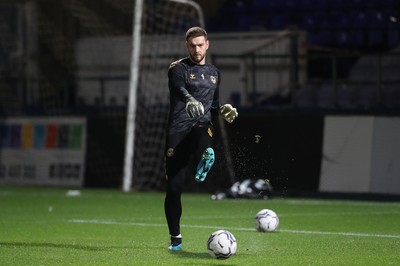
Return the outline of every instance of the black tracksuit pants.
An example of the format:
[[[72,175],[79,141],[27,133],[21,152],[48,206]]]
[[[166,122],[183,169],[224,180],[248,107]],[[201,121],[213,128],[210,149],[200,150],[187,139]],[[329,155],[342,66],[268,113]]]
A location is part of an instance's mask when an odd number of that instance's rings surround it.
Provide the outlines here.
[[[166,151],[166,174],[167,182],[166,195],[164,205],[165,213],[170,235],[173,236],[178,236],[180,233],[180,222],[182,211],[181,195],[187,178],[191,178],[194,180],[197,166],[201,159],[202,155],[206,148],[211,147],[212,142],[213,130],[212,125],[195,125],[188,134],[187,132],[169,135],[167,140]]]

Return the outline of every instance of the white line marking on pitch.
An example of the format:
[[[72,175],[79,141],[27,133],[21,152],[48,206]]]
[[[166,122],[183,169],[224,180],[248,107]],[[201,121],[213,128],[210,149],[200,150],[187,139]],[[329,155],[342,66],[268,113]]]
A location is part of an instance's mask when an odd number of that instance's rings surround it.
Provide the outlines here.
[[[400,239],[400,235],[376,234],[359,233],[349,232],[327,232],[319,231],[297,230],[291,230],[279,229],[278,232],[291,233],[311,234],[324,235],[335,235],[348,236],[367,237],[390,238],[396,238]],[[96,224],[119,225],[138,226],[149,227],[164,227],[167,225],[165,224],[137,223],[133,222],[121,222],[101,220],[85,220],[76,219],[72,220],[67,220],[67,222],[74,223],[87,223]],[[255,228],[241,228],[229,227],[213,226],[191,225],[181,225],[181,227],[191,228],[214,229],[219,229],[223,228],[227,230],[246,231],[255,231]]]

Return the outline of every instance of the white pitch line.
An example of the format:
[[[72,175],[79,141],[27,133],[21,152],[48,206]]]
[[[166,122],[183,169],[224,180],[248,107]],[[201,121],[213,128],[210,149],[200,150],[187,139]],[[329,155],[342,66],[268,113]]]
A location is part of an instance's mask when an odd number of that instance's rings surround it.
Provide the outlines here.
[[[297,230],[279,229],[278,232],[291,233],[309,234],[324,235],[334,235],[347,236],[366,237],[389,238],[393,238],[400,239],[400,235],[380,234],[354,233],[356,232],[327,232],[319,231]],[[87,223],[96,224],[119,225],[138,226],[147,227],[165,227],[166,224],[139,223],[133,222],[121,222],[101,220],[85,220],[76,219],[72,220],[67,220],[67,222],[74,223]],[[238,228],[232,227],[214,226],[192,225],[184,225],[184,224],[180,227],[190,228],[213,229],[219,229],[223,228],[227,230],[238,231],[255,231],[255,228]]]
[[[359,233],[349,232],[329,232],[317,231],[297,230],[278,230],[281,232],[296,233],[311,234],[330,235],[352,236],[366,237],[370,237],[389,238],[399,238],[400,240],[400,235],[396,235],[376,234]]]

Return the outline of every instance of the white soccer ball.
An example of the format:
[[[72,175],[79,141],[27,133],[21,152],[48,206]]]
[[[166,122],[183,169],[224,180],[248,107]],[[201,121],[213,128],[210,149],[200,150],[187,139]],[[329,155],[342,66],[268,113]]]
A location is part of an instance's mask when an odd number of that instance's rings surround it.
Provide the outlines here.
[[[212,257],[219,259],[226,259],[230,257],[234,254],[236,253],[237,247],[237,243],[235,238],[233,234],[226,230],[218,230],[210,235],[207,242],[207,247],[208,251]]]
[[[273,211],[269,209],[263,209],[257,213],[254,219],[256,230],[262,232],[271,232],[276,231],[279,225],[279,218],[277,214]]]

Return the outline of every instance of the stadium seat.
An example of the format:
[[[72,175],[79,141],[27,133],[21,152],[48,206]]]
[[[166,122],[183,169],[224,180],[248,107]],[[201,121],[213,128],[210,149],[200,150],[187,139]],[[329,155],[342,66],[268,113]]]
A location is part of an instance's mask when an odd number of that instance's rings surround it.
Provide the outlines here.
[[[356,108],[360,106],[359,101],[357,98],[356,89],[354,86],[350,86],[346,84],[337,83],[335,84],[332,82],[328,82],[321,85],[319,89],[317,99],[319,108],[332,108],[339,107],[347,109],[351,109]]]
[[[246,31],[250,30],[253,24],[253,17],[248,15],[241,15],[238,20],[238,30],[241,31]]]
[[[387,108],[400,108],[400,85],[396,84],[388,84],[381,87],[381,95],[382,105]]]
[[[330,46],[336,42],[336,40],[334,32],[330,31],[323,30],[318,33],[318,41],[320,45],[325,45]]]
[[[375,9],[377,10],[370,10],[366,12],[367,21],[367,25],[369,29],[379,29],[385,26],[385,21],[386,13],[379,9]]]
[[[371,30],[367,32],[367,36],[368,46],[371,47],[381,47],[384,43],[384,39],[382,30]]]
[[[321,108],[334,108],[336,103],[336,97],[335,86],[333,83],[330,82],[322,84],[317,93],[317,106]]]
[[[336,36],[337,40],[337,44],[342,47],[349,48],[356,48],[362,46],[364,43],[364,32],[362,31],[357,31],[351,30],[353,31],[340,30],[342,31],[338,31]]]
[[[323,15],[320,13],[313,12],[311,13],[304,13],[303,17],[302,15],[301,27],[302,29],[307,30],[315,30],[320,28],[323,20]]]
[[[369,109],[378,106],[379,102],[379,97],[378,93],[379,93],[377,84],[371,83],[369,84],[362,84],[354,85],[354,90],[355,96],[354,100],[357,107],[365,109]]]
[[[268,25],[268,29],[273,30],[280,30],[284,29],[287,25],[287,15],[284,13],[279,13],[281,14],[277,14],[272,17]]]
[[[359,29],[363,30],[367,28],[368,24],[368,20],[367,15],[365,12],[361,11],[357,11],[354,15],[355,16],[353,21],[352,28]]]
[[[355,101],[355,95],[354,88],[345,84],[341,84],[337,86],[337,105],[342,108],[348,109],[352,109],[357,107],[357,105]]]
[[[284,6],[285,4],[285,10],[291,11],[295,11],[299,10],[302,3],[302,1],[296,0],[285,0],[284,3],[285,1]]]
[[[354,22],[354,12],[345,12],[339,11],[341,12],[335,12],[335,16],[333,19],[337,22],[333,24],[336,26],[334,27],[340,30],[344,29],[348,29]]]
[[[296,102],[296,106],[304,108],[313,108],[317,107],[317,94],[318,88],[316,85],[310,84],[306,84],[302,86],[301,86],[297,92],[295,98]]]
[[[285,5],[285,1],[281,0],[256,0],[256,7],[257,5],[266,9],[270,12],[277,11],[281,11],[284,9]]]
[[[365,2],[367,1],[363,0],[349,0],[344,3],[346,6],[344,7],[355,9],[361,9],[365,7]]]
[[[386,33],[387,39],[387,43],[389,47],[390,48],[395,47],[399,45],[400,45],[400,37],[399,30],[395,29],[388,29]]]

